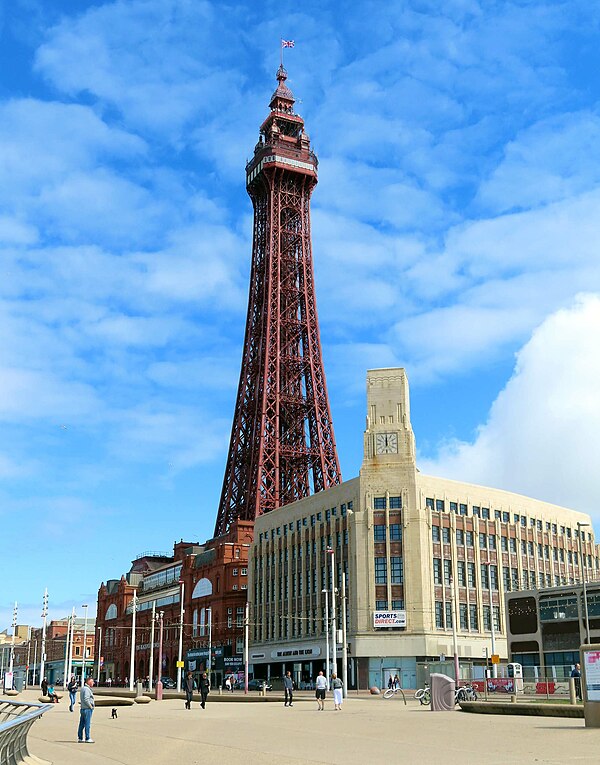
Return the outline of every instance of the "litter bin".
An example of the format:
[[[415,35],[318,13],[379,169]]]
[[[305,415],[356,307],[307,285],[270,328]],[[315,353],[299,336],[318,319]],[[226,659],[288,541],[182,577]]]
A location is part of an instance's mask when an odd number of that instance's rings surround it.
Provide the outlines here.
[[[454,710],[455,706],[454,700],[455,688],[455,681],[451,678],[443,674],[435,673],[430,675],[431,701],[431,711],[449,711]]]

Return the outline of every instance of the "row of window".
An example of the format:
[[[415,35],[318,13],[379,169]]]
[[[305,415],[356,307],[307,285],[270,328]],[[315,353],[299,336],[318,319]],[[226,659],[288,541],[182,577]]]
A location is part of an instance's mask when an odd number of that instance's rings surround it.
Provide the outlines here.
[[[255,568],[257,572],[264,562],[266,568],[275,567],[277,561],[280,566],[286,566],[291,556],[292,561],[301,560],[304,556],[307,561],[307,565],[310,558],[315,558],[317,554],[317,540],[307,541],[307,542],[289,547],[263,555],[259,555],[255,557]],[[343,532],[338,532],[335,536],[329,535],[320,537],[319,547],[321,552],[331,549],[333,549],[334,540],[338,549],[343,545],[348,545],[349,541],[348,530]]]
[[[472,604],[458,603],[458,627],[462,630],[479,631],[479,624],[477,604],[471,603]],[[449,629],[453,627],[452,603],[448,601],[447,602],[435,601],[435,626],[439,629]],[[489,605],[483,605],[482,613],[483,615],[483,629],[486,631],[491,631],[491,620],[492,610]],[[500,610],[499,606],[493,606],[494,626],[494,630],[501,631]]]
[[[385,542],[387,537],[387,531],[388,527],[384,524],[374,524],[374,542]],[[389,524],[389,537],[390,541],[402,541],[402,529],[400,524],[396,523]]]
[[[506,591],[514,591],[556,586],[566,583],[566,577],[546,572],[538,572],[531,570],[523,570],[521,579],[518,568],[514,567],[501,566],[503,586]],[[477,588],[475,563],[467,561],[456,561],[456,579],[459,587]],[[446,559],[433,558],[433,574],[434,584],[441,585],[450,585],[452,578],[452,562]],[[499,590],[499,567],[495,564],[481,563],[480,568],[480,580],[482,589]]]
[[[553,523],[530,517],[529,522],[530,527],[541,531],[545,528],[553,534],[557,534],[560,527],[560,534],[569,538],[579,538],[579,529]],[[464,504],[431,498],[426,498],[426,507],[433,511],[440,512],[445,512],[447,503],[450,512],[466,516],[468,512],[468,505]],[[483,519],[492,519],[490,508],[472,505],[471,510],[471,515]],[[510,512],[494,510],[494,519],[499,520],[503,523],[510,523]],[[513,513],[513,523],[527,528],[527,516]],[[586,532],[581,531],[581,540],[586,541]],[[587,537],[588,541],[592,541],[592,534],[588,532]]]
[[[566,551],[562,548],[553,547],[532,541],[520,540],[520,550],[522,554],[532,556],[537,552],[538,557],[563,562],[567,561],[571,564],[578,565],[579,556],[577,551]],[[449,544],[451,540],[451,528],[432,525],[432,541]],[[497,535],[478,532],[478,544],[480,549],[497,550]],[[456,529],[456,544],[459,546],[474,547],[475,534],[471,531]],[[519,540],[502,535],[500,539],[500,547],[502,551],[516,553]],[[583,555],[583,563],[589,567],[593,566],[593,559],[591,555]]]
[[[300,532],[303,527],[308,527],[309,523],[312,528],[323,521],[323,515],[326,522],[332,518],[338,516],[338,507],[333,507],[321,512],[321,511],[302,518],[288,524],[270,529],[269,531],[259,533],[259,541],[271,539],[281,536],[287,536],[295,531]],[[339,513],[340,517],[345,517],[349,511],[352,512],[353,508],[353,500],[340,505]]]
[[[403,558],[400,556],[390,556],[390,580],[391,584],[403,584]],[[375,557],[375,584],[387,584],[388,580],[388,575],[387,558],[383,557]]]
[[[395,600],[391,600],[391,606],[388,610],[388,601],[386,600],[380,599],[375,601],[375,609],[378,611],[386,611],[390,610],[395,611],[400,610],[404,610],[404,599]]]
[[[280,601],[287,600],[290,596],[294,598],[318,593],[330,587],[331,581],[331,567],[321,567],[319,575],[317,569],[307,569],[305,573],[293,571],[291,577],[286,574],[281,576],[262,579],[256,583],[255,592],[256,603]],[[347,580],[348,566],[347,560],[336,564],[336,586],[341,592],[342,582],[342,575],[344,572]],[[263,580],[264,582],[264,598],[263,602]],[[392,572],[397,572],[395,567]]]
[[[390,496],[389,499],[384,496],[379,496],[374,498],[373,504],[374,510],[397,509],[402,509],[402,500],[400,496]]]

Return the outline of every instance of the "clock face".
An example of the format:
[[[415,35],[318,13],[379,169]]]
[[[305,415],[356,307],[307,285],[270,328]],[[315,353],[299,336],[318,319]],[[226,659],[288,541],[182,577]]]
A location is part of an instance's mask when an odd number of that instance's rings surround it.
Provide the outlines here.
[[[398,452],[398,439],[396,433],[377,433],[375,439],[376,454],[392,454]]]

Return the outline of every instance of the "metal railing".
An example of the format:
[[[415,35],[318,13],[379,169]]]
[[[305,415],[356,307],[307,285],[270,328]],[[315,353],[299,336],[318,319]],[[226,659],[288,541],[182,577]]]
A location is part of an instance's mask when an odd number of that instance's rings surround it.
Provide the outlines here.
[[[43,765],[51,765],[46,761],[38,758],[28,753],[27,737],[32,724],[48,710],[52,708],[52,704],[31,704],[22,702],[0,701],[0,764],[5,765],[21,765],[21,763],[39,763]]]

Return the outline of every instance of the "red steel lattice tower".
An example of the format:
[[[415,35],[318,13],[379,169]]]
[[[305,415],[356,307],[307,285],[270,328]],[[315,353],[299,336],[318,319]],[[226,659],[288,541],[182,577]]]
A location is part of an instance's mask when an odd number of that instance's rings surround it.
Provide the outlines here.
[[[282,65],[277,72],[278,86],[270,101],[270,113],[260,128],[260,137],[246,170],[247,188],[254,207],[253,249],[248,311],[241,372],[228,456],[214,536],[223,535],[237,519],[253,521],[262,514],[341,482],[341,477],[323,367],[314,286],[310,225],[310,197],[317,180],[317,159],[311,148],[302,117],[294,113],[294,96],[286,84],[287,74]]]

